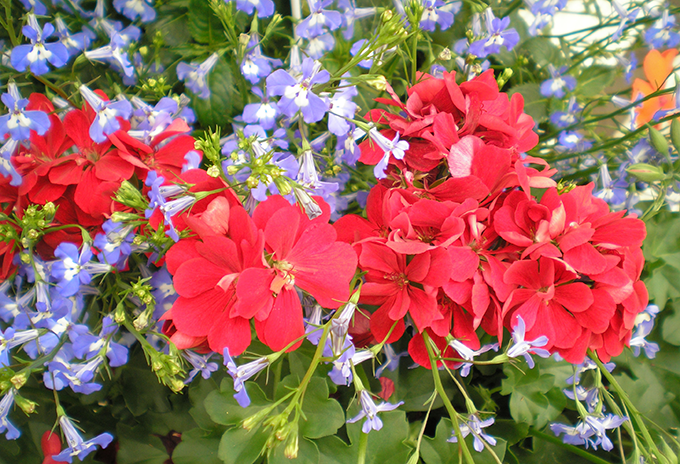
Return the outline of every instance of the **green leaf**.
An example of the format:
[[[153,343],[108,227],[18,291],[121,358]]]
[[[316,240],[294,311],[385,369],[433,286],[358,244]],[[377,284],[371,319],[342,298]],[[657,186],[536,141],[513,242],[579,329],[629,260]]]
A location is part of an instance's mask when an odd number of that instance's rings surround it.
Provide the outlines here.
[[[507,377],[502,382],[501,394],[506,395],[510,394],[510,411],[514,420],[541,428],[560,414],[566,405],[566,399],[563,394],[560,387],[555,387],[555,376],[551,374],[540,374],[538,366],[531,370],[523,363],[524,374],[511,365],[504,366],[504,371]]]
[[[148,37],[152,37],[158,33],[162,33],[165,44],[172,47],[182,44],[188,43],[191,38],[191,35],[187,25],[188,19],[188,15],[185,9],[167,4],[157,7],[158,19],[147,24],[146,26],[147,30],[145,31]]]
[[[603,92],[605,88],[612,84],[615,78],[615,72],[613,68],[601,65],[593,65],[584,69],[579,76],[577,90],[582,96],[591,97],[595,96]]]
[[[210,2],[206,0],[190,0],[189,4],[188,19],[188,28],[191,35],[196,42],[207,44],[224,41],[225,39],[223,28],[219,18],[216,17],[210,5]]]
[[[680,312],[676,309],[671,312],[664,315],[662,326],[662,337],[666,342],[676,346],[680,346]]]
[[[424,437],[421,446],[421,457],[426,464],[457,464],[460,462],[459,455],[459,445],[456,443],[451,443],[447,441],[452,435],[452,426],[451,421],[447,418],[443,418],[437,425],[435,436],[434,438]],[[471,434],[464,440],[473,456],[475,464],[495,464],[496,462],[491,453],[486,446],[481,453],[476,452],[473,447],[473,442],[474,438]],[[502,461],[505,455],[506,445],[506,441],[501,438],[496,438],[497,443],[492,448],[500,460]],[[485,429],[485,433],[494,437],[493,426],[489,429]]]
[[[209,99],[202,99],[192,93],[192,106],[201,125],[206,126],[226,126],[233,120],[231,115],[240,114],[243,107],[243,98],[237,88],[232,68],[224,58],[220,58],[209,74],[207,78],[211,93]]]
[[[299,443],[298,457],[294,459],[287,458],[284,453],[285,449],[285,443],[278,446],[273,450],[267,461],[270,464],[318,464],[320,458],[319,451],[315,443],[306,439],[300,438]]]
[[[547,99],[540,94],[540,85],[537,83],[527,83],[512,87],[508,93],[509,98],[516,93],[520,93],[524,99],[524,111],[532,117],[535,122],[539,122],[547,118]]]
[[[380,417],[383,422],[383,427],[378,431],[372,430],[368,435],[368,446],[366,456],[366,464],[402,464],[406,462],[412,449],[407,446],[403,443],[409,436],[409,426],[404,412],[400,410],[394,410],[380,413]],[[360,434],[363,433],[361,429],[364,419],[352,424],[347,424],[347,432],[353,444],[358,443]],[[356,405],[351,408],[357,414],[359,410]]]
[[[117,454],[117,464],[156,464],[164,462],[169,458],[168,454],[160,439],[155,437],[151,438],[148,430],[142,426],[137,426],[132,428],[124,424],[118,424],[116,436],[118,440],[119,448]]]
[[[258,458],[267,440],[268,436],[259,429],[248,431],[240,427],[236,427],[226,431],[223,435],[220,441],[218,453],[218,457],[226,464],[253,464]]]
[[[550,39],[543,37],[534,37],[525,41],[518,47],[517,52],[523,54],[528,58],[532,60],[541,67],[546,67],[550,64],[557,66],[562,63],[562,55],[558,47],[554,45]]]
[[[427,411],[430,405],[425,403],[431,398],[434,389],[434,382],[429,371],[421,366],[414,369],[398,369],[398,378],[394,378],[392,373],[386,372],[384,375],[394,380],[395,386],[395,392],[390,401],[395,402],[399,400],[405,402],[399,409],[406,411]],[[442,380],[446,392],[452,397],[455,390],[452,382],[446,375]],[[438,397],[433,406],[433,409],[443,406],[442,399]]]
[[[317,377],[312,377],[306,391],[302,408],[306,420],[303,419],[300,424],[300,434],[309,438],[319,438],[335,434],[339,428],[343,426],[345,422],[345,416],[343,408],[337,400],[328,398],[329,392],[327,384],[325,379]]]
[[[215,423],[211,418],[205,406],[205,401],[208,395],[213,391],[218,392],[218,387],[213,379],[205,379],[201,378],[191,383],[189,390],[189,397],[192,407],[189,412],[198,426],[206,430],[212,429],[216,427]]]
[[[123,372],[121,379],[123,395],[127,406],[131,413],[135,416],[140,416],[150,410],[161,413],[170,412],[171,406],[167,396],[172,394],[168,388],[160,384],[157,377],[145,363],[139,367],[132,365],[128,365]]]
[[[320,456],[319,464],[356,464],[357,458],[358,448],[355,443],[353,447],[346,444],[343,440],[336,436],[329,436],[315,441],[316,444],[319,450]]]
[[[208,434],[203,430],[199,429],[194,429],[182,434],[182,442],[173,450],[172,459],[173,464],[223,464],[218,455],[218,451],[221,439],[219,435],[216,436]]]
[[[233,381],[230,379],[224,379],[219,390],[215,390],[209,393],[204,402],[204,406],[210,417],[214,422],[224,425],[238,425],[246,418],[256,413],[270,404],[259,386],[253,382],[246,382],[245,387],[251,400],[250,406],[246,408],[241,407],[233,396]]]

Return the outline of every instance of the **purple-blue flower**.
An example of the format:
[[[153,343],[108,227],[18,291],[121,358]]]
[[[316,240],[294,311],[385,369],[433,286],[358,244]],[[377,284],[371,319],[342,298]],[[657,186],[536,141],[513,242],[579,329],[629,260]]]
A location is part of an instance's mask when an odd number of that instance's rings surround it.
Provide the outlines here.
[[[188,376],[183,383],[187,384],[191,383],[196,376],[200,373],[203,378],[206,379],[210,378],[212,373],[218,370],[218,363],[208,362],[214,353],[212,352],[206,355],[201,355],[189,350],[185,350],[181,353],[187,361],[191,364],[193,369],[190,371]]]
[[[118,268],[122,268],[127,258],[132,252],[131,246],[134,238],[133,226],[108,220],[102,225],[104,233],[97,234],[93,243],[102,253],[104,262],[112,265]]]
[[[149,22],[154,20],[156,16],[156,13],[154,9],[150,4],[154,0],[114,0],[113,4],[115,9],[133,22],[138,16],[142,22]]]
[[[572,76],[562,74],[568,69],[565,67],[561,67],[558,71],[552,64],[548,64],[548,68],[551,78],[543,82],[540,87],[540,93],[545,97],[549,97],[553,96],[557,98],[561,98],[564,97],[567,91],[573,91],[576,87],[576,79]]]
[[[304,121],[309,124],[320,121],[329,109],[329,103],[312,92],[312,86],[328,82],[330,78],[328,71],[320,69],[322,64],[310,58],[305,58],[302,64],[302,75],[296,78],[292,76],[283,69],[278,69],[266,79],[268,92],[272,95],[283,96],[278,103],[279,110],[284,114],[292,118],[298,111],[302,112]]]
[[[624,179],[618,178],[615,182],[611,176],[607,164],[603,163],[600,167],[600,182],[601,188],[593,192],[594,196],[605,201],[612,206],[620,205],[624,203],[627,197],[627,190],[628,184]]]
[[[267,57],[262,54],[259,40],[257,33],[251,33],[251,37],[248,46],[248,50],[244,57],[240,67],[243,76],[253,85],[259,83],[261,79],[265,78],[271,74],[272,67],[280,67],[282,64],[281,60]]]
[[[56,249],[54,255],[58,260],[53,263],[51,271],[52,275],[57,281],[57,288],[62,296],[67,297],[75,295],[78,292],[81,285],[86,285],[90,283],[93,275],[105,273],[111,270],[111,266],[106,264],[91,262],[92,252],[88,244],[84,244],[80,254],[76,245],[66,242],[62,242]]]
[[[523,356],[528,365],[532,370],[535,364],[531,354],[537,355],[543,358],[546,358],[550,356],[550,351],[540,348],[546,345],[549,341],[546,336],[541,336],[532,341],[527,341],[524,339],[526,327],[522,317],[518,315],[517,318],[517,322],[513,329],[512,336],[513,344],[507,352],[507,355],[512,358]]]
[[[66,48],[61,42],[45,43],[45,40],[49,38],[54,32],[54,26],[48,22],[41,28],[34,14],[28,14],[28,24],[22,28],[22,32],[31,42],[31,44],[20,45],[15,47],[12,51],[10,60],[11,64],[17,71],[22,72],[29,68],[34,75],[41,75],[49,72],[48,62],[58,68],[66,64],[69,58],[69,54]]]
[[[9,353],[11,349],[35,339],[39,336],[39,331],[35,329],[16,331],[14,328],[10,327],[3,332],[0,328],[0,368],[6,367],[10,364],[9,359]]]
[[[343,18],[341,13],[337,11],[324,9],[332,4],[334,0],[306,0],[309,7],[310,15],[304,19],[297,25],[295,30],[298,36],[309,39],[319,36],[325,33],[327,29],[332,31],[338,29],[342,24]]]
[[[128,349],[124,346],[111,340],[111,337],[118,331],[118,325],[112,320],[110,316],[105,316],[102,321],[102,328],[99,335],[95,336],[91,334],[82,334],[72,337],[72,347],[74,355],[81,359],[89,361],[96,357],[107,356],[110,367],[119,367],[127,363],[128,357]]]
[[[253,14],[254,11],[257,10],[257,14],[259,18],[265,18],[274,14],[275,6],[272,0],[236,0],[236,8],[240,11],[242,11],[249,15]],[[225,0],[226,3],[228,3],[232,0]]]
[[[94,92],[84,85],[80,85],[79,91],[83,97],[92,108],[97,115],[89,129],[89,134],[93,141],[101,144],[107,140],[106,136],[115,132],[120,129],[120,125],[118,117],[128,120],[132,113],[132,107],[129,101],[123,99],[117,100],[105,101]]]
[[[41,0],[20,0],[25,9],[30,12],[32,9],[34,14],[42,16],[47,14],[47,9]]]
[[[30,137],[30,131],[35,130],[39,135],[43,135],[49,128],[51,124],[49,117],[45,112],[36,110],[32,111],[26,111],[25,109],[28,104],[28,99],[22,98],[17,86],[14,82],[8,83],[8,91],[0,97],[2,101],[8,109],[9,113],[0,117],[0,140],[4,139],[6,134],[9,133],[12,139],[17,141],[28,140]]]
[[[369,136],[372,141],[377,144],[379,148],[383,151],[383,156],[374,168],[374,174],[376,178],[381,179],[386,177],[385,172],[389,162],[390,156],[394,156],[395,159],[401,160],[405,155],[405,151],[409,150],[409,142],[401,140],[399,132],[396,133],[394,138],[390,141],[387,137],[383,136],[377,129],[373,128],[369,132]]]
[[[472,433],[474,438],[473,447],[477,452],[482,452],[484,449],[484,441],[495,447],[497,442],[495,438],[485,433],[482,429],[494,424],[494,418],[492,417],[481,421],[477,415],[473,414],[468,417],[468,421],[460,423],[459,429],[463,438]],[[457,443],[458,439],[455,434],[447,440],[448,442]]]
[[[363,389],[359,391],[359,399],[362,410],[358,415],[348,420],[347,423],[354,423],[364,418],[366,419],[362,426],[362,432],[367,434],[372,430],[378,431],[383,427],[383,423],[378,414],[380,412],[390,411],[395,409],[402,405],[403,400],[396,404],[382,402],[381,404],[376,405],[370,393],[367,390]]]
[[[262,357],[241,366],[237,366],[229,353],[228,347],[225,347],[223,352],[224,364],[227,368],[228,372],[234,380],[234,387],[235,393],[234,397],[241,407],[247,408],[250,404],[250,400],[245,387],[245,382],[249,379],[269,366],[271,361],[266,357]]]
[[[674,30],[676,21],[675,17],[670,15],[668,9],[664,9],[662,16],[644,33],[644,40],[653,48],[674,47],[680,44],[680,34]]]
[[[341,81],[341,85],[346,85],[346,87],[340,89],[331,97],[328,121],[328,127],[329,131],[337,136],[345,136],[351,129],[350,121],[354,118],[356,111],[357,105],[351,100],[359,94],[355,86],[350,86],[346,81]]]
[[[207,78],[208,74],[216,64],[219,58],[218,53],[213,53],[203,62],[199,64],[192,62],[190,65],[180,61],[177,67],[177,74],[179,79],[185,82],[187,87],[200,98],[205,99],[210,98],[210,89],[207,82]]]
[[[60,453],[51,457],[53,460],[71,463],[74,456],[79,458],[81,461],[92,452],[96,450],[96,447],[106,448],[113,440],[113,436],[108,433],[103,433],[92,439],[84,441],[67,416],[61,415],[59,418],[59,424],[69,446]]]
[[[398,367],[400,358],[409,356],[408,352],[396,353],[394,349],[391,344],[385,344],[383,347],[383,353],[385,356],[385,360],[377,369],[375,374],[376,378],[380,377],[385,369],[387,369],[390,371],[395,371]]]
[[[575,97],[571,96],[567,104],[567,107],[566,111],[558,111],[552,114],[550,118],[551,123],[560,128],[565,128],[574,124],[578,122],[579,118],[577,114],[581,111],[581,107],[577,102]]]
[[[22,434],[13,424],[9,422],[8,415],[14,403],[14,398],[16,394],[16,390],[14,388],[10,388],[0,401],[0,433],[5,433],[5,438],[9,440],[15,440]]]
[[[518,32],[513,28],[507,28],[510,24],[510,18],[506,17],[501,19],[495,17],[491,8],[486,8],[485,15],[487,34],[485,37],[470,44],[468,52],[481,58],[486,57],[491,54],[495,54],[501,52],[501,47],[505,47],[508,50],[512,50],[519,42],[520,38]]]
[[[423,0],[423,11],[420,22],[420,28],[427,31],[434,32],[438,23],[441,31],[445,31],[452,26],[454,19],[454,15],[458,13],[462,6],[462,1],[453,1],[445,2],[442,0]]]
[[[498,350],[498,344],[496,343],[482,346],[479,350],[473,350],[462,343],[460,340],[455,339],[448,344],[461,356],[461,358],[468,362],[461,363],[459,367],[461,376],[466,377],[468,376],[473,365],[474,358],[481,354],[491,350],[496,351]]]
[[[612,0],[612,6],[614,10],[619,17],[620,21],[619,25],[616,31],[612,35],[611,40],[616,41],[620,38],[627,23],[635,21],[641,9],[640,8],[636,8],[629,12],[627,10],[618,0]]]
[[[332,33],[326,33],[315,37],[310,38],[306,48],[305,49],[306,54],[313,59],[317,60],[322,58],[326,53],[332,50],[335,46],[335,39]]]
[[[110,43],[97,49],[84,52],[85,57],[91,60],[107,62],[122,73],[129,78],[134,76],[134,67],[129,60],[128,53],[128,49],[129,41],[122,35],[116,31],[112,31],[110,38]]]
[[[11,162],[11,157],[17,150],[19,143],[16,139],[10,138],[6,142],[0,149],[0,174],[6,177],[10,177],[10,185],[16,187],[22,184],[22,178]]]
[[[564,433],[562,439],[564,443],[575,445],[584,445],[588,448],[591,447],[596,450],[599,445],[606,451],[611,451],[613,448],[613,444],[606,434],[606,430],[620,427],[628,418],[619,416],[612,414],[608,414],[610,415],[599,417],[591,415],[586,416],[585,420],[581,420],[576,426],[570,426],[559,423],[550,424],[550,428],[557,437]]]
[[[257,103],[253,103],[245,105],[242,116],[244,122],[251,124],[256,124],[260,126],[265,130],[269,130],[275,127],[277,117],[279,113],[277,104],[269,101],[268,97],[263,93],[261,89],[257,87],[253,87],[252,92],[260,98],[261,102]]]
[[[71,34],[65,22],[61,17],[57,17],[55,21],[57,33],[61,43],[66,47],[70,57],[75,56],[87,48],[88,48],[91,40],[91,36],[85,32],[82,32]]]
[[[636,323],[633,334],[629,343],[635,357],[640,355],[641,349],[644,349],[646,357],[650,359],[655,358],[656,354],[659,350],[658,344],[650,342],[645,339],[651,332],[654,326],[655,318],[659,311],[659,306],[651,304],[641,313],[636,318]]]
[[[356,8],[355,1],[353,0],[338,0],[338,7],[343,10],[342,17],[342,27],[343,29],[342,34],[345,40],[350,41],[354,34],[354,22],[358,19],[375,15],[376,11],[376,7],[362,8]]]

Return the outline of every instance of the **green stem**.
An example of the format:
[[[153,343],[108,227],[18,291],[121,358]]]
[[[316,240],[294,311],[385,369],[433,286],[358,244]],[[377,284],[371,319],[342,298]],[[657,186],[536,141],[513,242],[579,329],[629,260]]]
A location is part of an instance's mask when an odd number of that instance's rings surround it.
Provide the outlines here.
[[[539,438],[557,445],[583,458],[596,464],[611,464],[610,462],[593,455],[590,453],[573,445],[563,443],[562,440],[557,437],[549,435],[532,428],[529,428],[529,435]]]
[[[623,403],[626,407],[631,417],[631,422],[634,420],[648,445],[652,448],[653,453],[661,463],[668,464],[669,462],[657,447],[641,417],[641,413],[639,412],[626,393],[599,359],[599,357],[593,351],[589,349],[588,354],[596,363],[599,369],[609,382],[610,383],[610,387],[614,389]]]
[[[437,367],[437,359],[434,354],[431,344],[431,340],[427,333],[428,332],[423,332],[424,343],[427,350],[430,362],[430,366],[436,390],[443,402],[448,412],[452,422],[454,432],[458,440],[460,451],[461,449],[466,462],[469,464],[474,464],[474,461],[460,430],[458,419],[458,415],[454,408],[445,391]]]
[[[368,434],[361,432],[359,439],[359,449],[357,461],[357,464],[365,464],[366,460],[367,449],[368,441]]]

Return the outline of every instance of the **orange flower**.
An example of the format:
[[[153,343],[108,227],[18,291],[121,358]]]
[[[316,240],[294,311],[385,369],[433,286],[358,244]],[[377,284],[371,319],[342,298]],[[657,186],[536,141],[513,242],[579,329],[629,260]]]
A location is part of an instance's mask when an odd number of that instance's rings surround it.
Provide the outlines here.
[[[640,95],[644,97],[658,90],[664,86],[666,80],[673,70],[673,63],[674,59],[678,53],[678,49],[669,49],[662,53],[653,48],[646,56],[643,65],[644,73],[648,81],[636,78],[632,86],[632,101],[635,101]],[[662,110],[673,109],[675,105],[672,94],[668,94],[653,98],[642,103],[640,108],[637,109],[636,126],[639,127],[651,121],[653,116],[657,111]]]

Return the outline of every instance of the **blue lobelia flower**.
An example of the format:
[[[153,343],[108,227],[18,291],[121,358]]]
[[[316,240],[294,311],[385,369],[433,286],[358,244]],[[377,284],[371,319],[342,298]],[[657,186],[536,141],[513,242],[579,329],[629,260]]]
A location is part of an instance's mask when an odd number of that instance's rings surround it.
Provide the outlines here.
[[[676,20],[674,16],[669,15],[669,11],[665,9],[662,15],[644,34],[644,40],[653,48],[661,48],[665,46],[670,47],[674,47],[680,44],[680,33],[675,31]]]
[[[32,10],[33,13],[37,15],[42,16],[47,14],[47,9],[41,0],[20,0],[25,9],[30,12]]]
[[[301,111],[305,122],[309,124],[320,121],[325,115],[329,108],[329,103],[312,92],[312,87],[317,84],[322,84],[328,82],[330,78],[328,71],[321,69],[321,63],[310,58],[305,58],[302,64],[302,75],[296,78],[283,69],[275,70],[266,80],[268,93],[282,97],[278,103],[279,111],[291,118]]]
[[[81,359],[89,361],[96,357],[107,356],[110,367],[119,367],[127,363],[128,357],[128,349],[124,346],[112,341],[111,338],[118,330],[118,326],[109,315],[102,319],[102,328],[98,336],[87,333],[72,337],[72,347],[74,355]]]
[[[551,78],[543,82],[540,87],[540,93],[545,97],[549,97],[553,96],[557,98],[561,98],[564,97],[567,91],[573,91],[576,87],[576,79],[572,76],[562,74],[568,69],[565,67],[561,67],[558,71],[552,64],[548,64],[548,68]]]
[[[377,10],[375,7],[363,8],[357,8],[354,0],[338,0],[338,7],[343,10],[342,17],[342,34],[346,41],[350,41],[354,34],[354,22],[358,19],[375,15]]]
[[[378,431],[383,427],[383,423],[378,414],[379,412],[390,411],[395,409],[402,405],[404,401],[394,404],[383,402],[380,405],[376,405],[370,393],[364,389],[359,390],[359,399],[362,410],[358,415],[348,420],[347,423],[354,423],[364,418],[366,419],[362,426],[362,432],[367,434],[372,430]]]
[[[460,375],[464,377],[468,376],[473,365],[474,358],[481,354],[491,350],[496,351],[498,350],[498,344],[496,343],[482,346],[479,350],[473,350],[465,345],[459,340],[454,340],[448,344],[465,360],[469,362],[461,363],[460,368]]]
[[[39,336],[39,331],[36,329],[22,330],[16,332],[14,328],[10,327],[3,332],[0,328],[0,368],[9,366],[9,353],[11,349],[35,339]]]
[[[317,60],[322,58],[326,53],[332,50],[335,46],[335,39],[332,33],[328,32],[321,35],[314,37],[310,39],[305,50],[306,54],[313,59]]]
[[[462,422],[459,427],[461,434],[464,438],[471,433],[474,435],[473,448],[478,452],[482,452],[484,449],[484,442],[486,442],[493,446],[495,446],[497,442],[495,438],[485,433],[482,429],[494,424],[494,418],[489,418],[482,421],[477,415],[473,414],[468,417],[468,422]],[[457,443],[458,439],[455,434],[447,440],[448,442]]]
[[[555,14],[566,6],[568,0],[524,0],[531,12],[534,16],[534,20],[530,26],[529,31],[530,35],[536,36],[540,30],[549,25],[552,21]]]
[[[385,361],[377,369],[375,374],[376,378],[380,377],[385,369],[387,369],[391,371],[395,371],[398,367],[400,358],[409,356],[408,352],[396,353],[394,349],[391,344],[385,344],[382,350],[385,356]]]
[[[249,379],[269,366],[271,361],[266,357],[262,357],[240,366],[236,366],[235,362],[230,355],[228,347],[225,347],[223,352],[224,364],[227,368],[228,372],[232,377],[234,381],[235,398],[241,407],[248,407],[251,403],[245,387],[245,382]]]
[[[659,306],[651,304],[647,306],[647,308],[641,313],[637,315],[634,331],[629,343],[633,353],[636,357],[640,355],[642,349],[644,349],[646,356],[650,359],[655,358],[656,354],[659,350],[658,344],[645,340],[646,336],[650,334],[654,326],[654,321],[659,311]]]
[[[354,118],[356,112],[357,106],[351,99],[357,96],[358,92],[355,86],[350,86],[346,81],[341,81],[341,86],[347,86],[335,92],[331,99],[328,121],[328,128],[330,132],[337,136],[345,136],[351,129],[350,121]]]
[[[469,53],[482,58],[486,57],[489,55],[499,53],[502,46],[511,51],[519,42],[520,38],[518,32],[513,28],[507,28],[510,24],[510,18],[506,17],[501,19],[495,17],[491,8],[487,8],[485,12],[487,35],[483,38],[472,43],[469,48]]]
[[[379,162],[374,166],[374,174],[376,178],[381,179],[386,177],[386,171],[389,161],[391,155],[396,159],[401,160],[405,155],[405,151],[409,150],[409,142],[401,140],[399,132],[396,133],[394,138],[391,140],[384,136],[375,128],[371,128],[368,134],[372,141],[377,144],[379,148],[383,151],[383,156]]]
[[[242,11],[249,15],[253,14],[254,11],[257,10],[257,14],[259,18],[265,18],[273,15],[275,10],[275,6],[272,0],[236,0],[236,6],[237,10]],[[225,0],[226,3],[230,3],[231,0]]]
[[[36,110],[32,111],[25,111],[29,100],[22,97],[15,83],[12,82],[8,84],[8,92],[3,94],[0,98],[8,109],[9,113],[0,117],[0,140],[4,139],[5,136],[8,132],[13,140],[19,141],[28,140],[30,137],[30,131],[35,130],[39,135],[43,135],[49,128],[51,124],[49,117],[45,112]],[[7,146],[9,152],[11,147]]]
[[[14,187],[20,186],[22,182],[22,178],[11,162],[11,157],[17,150],[19,143],[16,139],[10,138],[6,142],[0,149],[0,174],[5,177],[10,177],[10,185]]]
[[[156,12],[150,4],[154,0],[114,0],[113,4],[115,9],[133,22],[138,16],[142,22],[149,22],[154,20],[156,16]]]
[[[134,234],[133,232],[134,226],[116,222],[109,219],[102,226],[104,233],[97,234],[93,243],[101,252],[100,259],[107,263],[118,268],[122,268],[127,258],[132,252],[132,243],[134,239]]]
[[[577,102],[575,97],[571,96],[567,104],[567,108],[566,111],[558,111],[552,114],[550,118],[551,123],[560,128],[565,128],[574,124],[578,122],[579,118],[577,115],[581,110],[580,106]]]
[[[524,339],[525,333],[525,324],[521,316],[517,315],[517,322],[513,329],[512,336],[513,344],[508,351],[507,355],[512,358],[520,356],[524,357],[530,369],[532,369],[535,365],[534,361],[530,354],[535,354],[543,358],[546,358],[550,356],[550,352],[544,349],[540,348],[546,345],[549,341],[547,336],[541,336],[532,341],[527,341]]]
[[[309,7],[310,15],[305,18],[296,26],[295,31],[297,35],[303,38],[310,39],[322,35],[328,30],[332,31],[337,29],[342,25],[343,17],[341,13],[337,11],[324,9],[332,4],[334,0],[306,0]]]
[[[451,27],[454,21],[454,17],[460,10],[462,6],[462,1],[453,1],[445,2],[442,0],[422,0],[423,11],[420,22],[420,28],[427,31],[434,32],[438,23],[440,30],[444,31]]]
[[[269,131],[275,127],[277,117],[280,113],[277,104],[268,100],[268,95],[265,95],[261,89],[257,87],[253,87],[252,92],[260,98],[262,102],[256,103],[252,103],[245,105],[242,116],[244,122],[251,124],[256,124]]]
[[[179,79],[185,82],[187,87],[200,98],[205,99],[210,98],[210,89],[207,82],[207,78],[208,74],[216,64],[219,58],[218,53],[213,53],[203,62],[199,64],[192,62],[190,65],[180,61],[177,67],[177,74]]]
[[[16,394],[16,390],[12,387],[2,398],[0,401],[0,433],[5,433],[5,438],[9,440],[15,440],[22,434],[13,424],[9,422],[8,415],[11,408],[14,403],[14,398]]]
[[[60,41],[66,48],[71,58],[89,47],[92,38],[87,32],[80,32],[75,34],[71,34],[65,22],[61,17],[57,17],[55,20],[57,35]]]
[[[615,182],[612,178],[606,163],[600,164],[600,183],[602,188],[593,192],[594,196],[601,199],[614,206],[623,204],[626,200],[628,183],[624,179],[618,178]]]
[[[615,12],[620,18],[620,22],[618,27],[616,31],[612,35],[611,40],[615,42],[620,38],[627,23],[635,21],[640,11],[640,8],[636,8],[629,12],[627,10],[618,0],[612,0],[612,6]]]
[[[216,353],[212,352],[202,356],[190,350],[183,350],[182,355],[193,367],[184,383],[187,384],[191,383],[196,376],[200,373],[203,378],[206,379],[210,378],[212,373],[218,370],[218,364],[208,360]]]
[[[613,448],[613,444],[606,434],[606,430],[620,427],[628,418],[619,416],[612,414],[605,416],[600,416],[588,415],[574,427],[559,423],[550,424],[550,428],[557,437],[564,433],[562,439],[564,443],[575,445],[585,445],[586,448],[592,447],[596,450],[599,445],[606,451],[611,451]]]
[[[54,255],[59,259],[52,265],[51,274],[57,281],[57,288],[60,294],[65,297],[73,296],[79,291],[81,284],[86,285],[90,283],[93,275],[102,274],[111,271],[111,266],[107,264],[91,262],[92,252],[88,244],[85,243],[80,253],[76,245],[66,242],[62,242],[56,249]]]
[[[124,99],[118,100],[105,101],[94,92],[84,85],[80,85],[79,91],[83,97],[92,108],[96,114],[96,116],[89,130],[89,134],[92,140],[98,143],[102,143],[108,140],[106,136],[115,132],[120,129],[119,116],[126,120],[131,117],[132,109],[131,103]]]
[[[84,460],[87,455],[96,450],[96,447],[106,448],[113,440],[113,436],[108,433],[103,433],[92,439],[84,441],[73,425],[69,418],[63,414],[59,418],[59,423],[63,433],[69,446],[60,453],[51,457],[53,460],[71,463],[74,456],[79,458],[80,461]]]
[[[267,57],[262,54],[259,39],[257,33],[251,33],[251,37],[248,46],[248,50],[245,54],[242,62],[240,68],[243,75],[250,83],[254,85],[260,82],[260,80],[270,75],[273,67],[280,67],[282,64],[281,60]]]
[[[69,54],[66,48],[61,42],[45,43],[45,40],[49,38],[54,32],[54,25],[47,23],[41,28],[34,14],[28,14],[28,24],[22,28],[23,35],[30,39],[31,44],[20,45],[15,47],[12,51],[10,61],[11,64],[17,71],[22,72],[29,68],[34,75],[41,75],[49,72],[48,62],[58,68],[66,64],[69,58]]]

